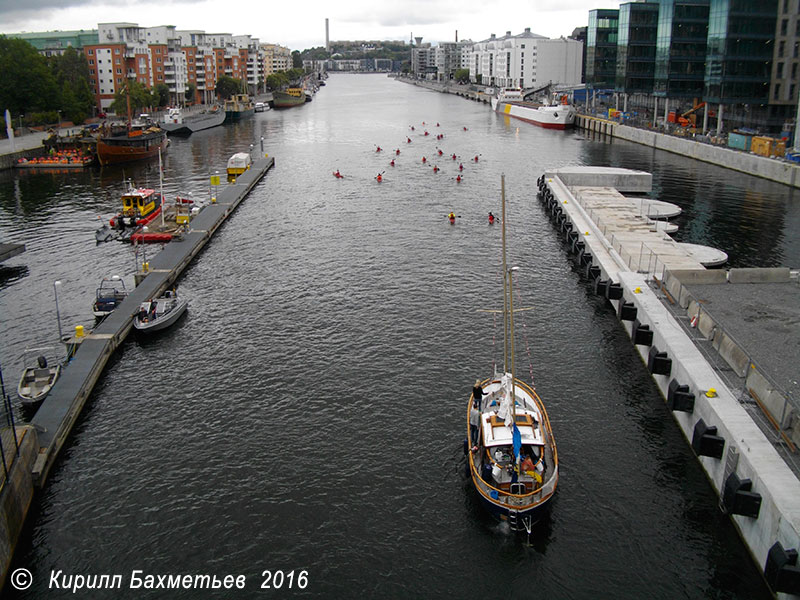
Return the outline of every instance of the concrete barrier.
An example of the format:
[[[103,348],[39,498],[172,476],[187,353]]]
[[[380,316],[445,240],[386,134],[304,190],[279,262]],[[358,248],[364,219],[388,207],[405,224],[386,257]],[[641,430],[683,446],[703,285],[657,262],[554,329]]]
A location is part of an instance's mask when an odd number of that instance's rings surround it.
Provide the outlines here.
[[[684,138],[645,129],[641,129],[590,116],[583,115],[575,121],[577,125],[591,131],[599,131],[602,123],[610,124],[604,131],[617,138],[648,146],[738,171],[794,187],[800,187],[800,165],[781,160],[756,155],[725,147],[698,142],[691,138]]]
[[[729,275],[729,281],[733,284],[760,283],[782,283],[790,281],[790,268],[735,268],[730,270]]]

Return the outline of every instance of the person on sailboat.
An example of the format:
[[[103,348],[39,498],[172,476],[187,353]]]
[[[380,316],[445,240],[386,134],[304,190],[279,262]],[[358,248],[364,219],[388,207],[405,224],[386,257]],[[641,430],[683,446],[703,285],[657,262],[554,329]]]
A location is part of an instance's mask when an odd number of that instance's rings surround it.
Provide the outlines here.
[[[480,417],[480,413],[474,404],[473,405],[470,410],[470,421],[471,443],[473,449],[478,446],[479,435]]]
[[[473,405],[480,411],[482,407],[482,399],[485,393],[481,385],[480,379],[476,379],[472,392],[473,401]]]

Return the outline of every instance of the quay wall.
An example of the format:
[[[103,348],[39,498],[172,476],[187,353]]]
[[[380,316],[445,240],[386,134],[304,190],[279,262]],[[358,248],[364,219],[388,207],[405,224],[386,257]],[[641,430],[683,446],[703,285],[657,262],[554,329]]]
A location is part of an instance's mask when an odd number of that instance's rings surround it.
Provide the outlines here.
[[[720,507],[727,512],[754,560],[779,598],[800,598],[800,588],[777,584],[769,565],[775,546],[790,551],[800,548],[800,481],[712,366],[708,362],[650,285],[651,274],[631,271],[558,176],[546,173],[540,181],[540,188],[553,194],[550,202],[543,193],[539,194],[555,224],[561,231],[584,276],[591,282],[596,293],[605,296],[660,391],[683,435],[694,451],[713,488],[720,497]],[[756,515],[735,514],[737,509],[730,510],[727,502],[738,494],[731,495],[729,488],[747,480],[751,483],[750,493],[758,496],[760,504]],[[696,270],[683,273],[684,280],[711,283],[728,275],[723,271]],[[692,397],[691,407],[678,407],[675,389],[686,390]],[[690,296],[671,280],[667,293],[688,303]],[[790,577],[800,574],[797,566],[783,566],[791,571]],[[751,277],[783,277],[782,273],[775,272]],[[708,452],[705,442],[713,442],[715,451]],[[737,352],[732,348],[728,352],[733,358]],[[704,427],[717,428],[704,431]]]
[[[0,591],[2,591],[16,544],[23,528],[25,517],[31,504],[34,493],[34,489],[31,470],[38,448],[37,436],[34,428],[29,426],[16,427],[19,444],[19,453],[10,467],[8,476],[3,483],[0,496]],[[14,448],[3,447],[7,458],[14,455]]]
[[[45,155],[45,147],[36,147],[38,148],[17,151],[12,153],[0,153],[0,170],[5,170],[13,168],[14,164],[21,158],[39,157]]]
[[[610,120],[579,114],[576,119],[576,126],[586,130],[622,139],[720,166],[794,187],[800,187],[800,165],[747,153],[729,148],[707,144],[654,131],[627,126]]]

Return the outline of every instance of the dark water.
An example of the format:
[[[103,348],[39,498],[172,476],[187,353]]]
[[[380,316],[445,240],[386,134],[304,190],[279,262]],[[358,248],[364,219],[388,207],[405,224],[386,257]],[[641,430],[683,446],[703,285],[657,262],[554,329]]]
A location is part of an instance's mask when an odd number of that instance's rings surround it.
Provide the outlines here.
[[[401,84],[382,76],[333,76],[311,104],[174,140],[165,158],[165,193],[207,197],[209,173],[223,169],[228,155],[264,143],[277,164],[185,272],[179,286],[191,302],[187,318],[155,340],[128,339],[102,377],[46,486],[36,499],[12,566],[30,568],[35,582],[26,593],[5,588],[6,598],[74,597],[70,592],[47,589],[51,570],[67,575],[121,574],[125,589],[135,568],[150,574],[246,575],[245,590],[81,590],[74,598],[316,597],[593,598],[769,598],[759,574],[631,345],[612,313],[579,278],[534,196],[534,180],[548,167],[583,164],[623,166],[653,171],[659,197],[682,204],[680,240],[712,244],[730,252],[732,266],[800,266],[796,228],[800,207],[788,188],[630,144],[543,130],[494,115],[487,106]],[[0,358],[7,382],[16,378],[19,354],[30,343],[58,339],[52,281],[60,279],[59,306],[64,328],[91,324],[90,304],[99,279],[117,272],[132,286],[133,254],[128,246],[93,243],[97,217],[115,211],[124,177],[157,186],[157,163],[66,175],[0,172],[0,239],[27,244],[27,251],[0,270]],[[552,420],[561,461],[561,480],[550,518],[527,543],[486,518],[465,476],[462,452],[466,401],[473,381],[501,359],[502,335],[491,314],[477,311],[501,305],[500,228],[487,226],[486,212],[500,213],[500,173],[506,174],[511,263],[519,265],[517,306],[533,306],[517,323],[518,372],[527,379],[531,370]],[[263,571],[308,572],[306,589],[261,590]],[[464,181],[457,181],[453,152],[464,162]],[[442,169],[437,175],[420,161],[423,155]],[[444,217],[451,209],[461,216],[452,227]]]

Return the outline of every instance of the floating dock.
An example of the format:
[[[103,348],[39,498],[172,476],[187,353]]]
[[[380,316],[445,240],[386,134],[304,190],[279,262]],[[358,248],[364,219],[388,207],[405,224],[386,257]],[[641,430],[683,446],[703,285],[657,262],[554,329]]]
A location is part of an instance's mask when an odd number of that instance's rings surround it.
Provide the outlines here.
[[[31,422],[38,434],[38,454],[32,469],[33,481],[36,486],[42,487],[54,463],[96,382],[100,376],[109,358],[130,332],[133,320],[141,303],[159,295],[172,286],[186,267],[212,237],[215,232],[274,164],[274,159],[270,157],[254,161],[250,169],[238,177],[236,181],[220,191],[215,202],[207,206],[191,221],[189,230],[170,242],[150,262],[147,274],[121,304],[89,334],[81,339],[74,357],[62,371],[61,376],[38,410]]]
[[[796,551],[800,546],[800,455],[800,404],[792,387],[797,387],[796,363],[800,337],[800,286],[797,273],[787,269],[755,269],[709,270],[704,267],[726,261],[723,253],[711,248],[677,243],[636,205],[645,203],[642,197],[624,195],[650,193],[651,177],[648,173],[618,169],[581,167],[548,171],[538,180],[538,196],[596,294],[605,297],[633,342],[720,499],[720,508],[729,515],[772,590],[783,598],[800,596],[800,571]]]

